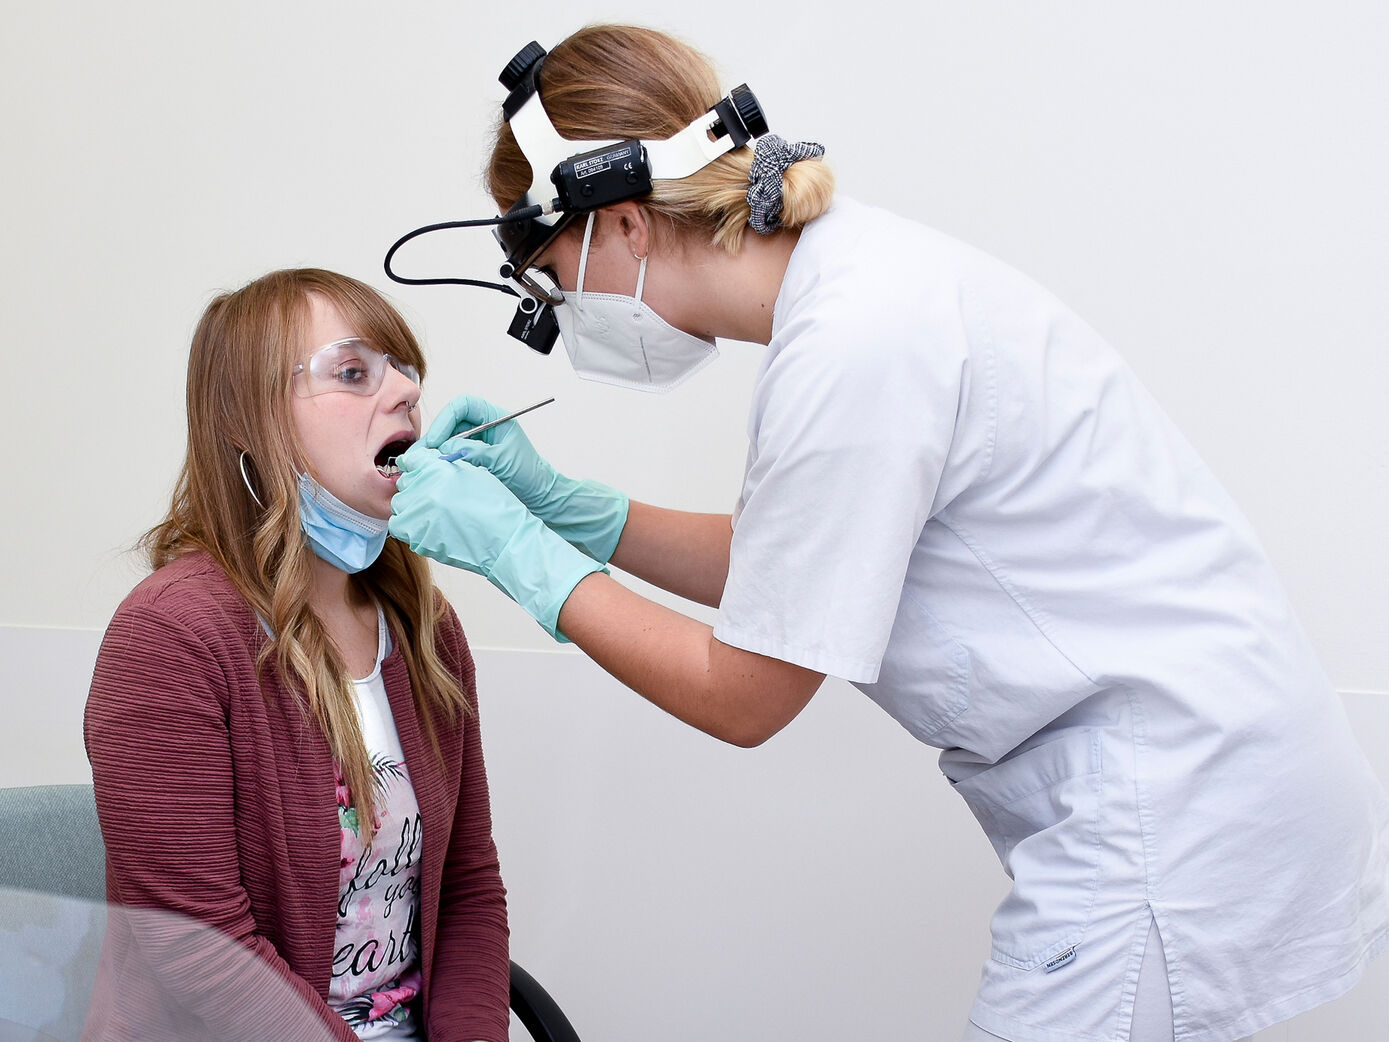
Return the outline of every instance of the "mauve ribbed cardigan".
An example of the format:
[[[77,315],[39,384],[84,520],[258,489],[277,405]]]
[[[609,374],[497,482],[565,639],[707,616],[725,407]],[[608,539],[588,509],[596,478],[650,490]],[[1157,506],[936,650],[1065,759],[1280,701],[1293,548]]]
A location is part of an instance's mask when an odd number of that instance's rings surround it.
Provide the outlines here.
[[[340,841],[333,764],[325,738],[269,664],[258,673],[255,656],[267,638],[248,605],[210,556],[195,552],[147,576],[121,604],[104,636],[86,709],[84,732],[107,855],[108,899],[115,904],[172,911],[213,926],[255,953],[260,959],[230,959],[169,928],[141,925],[139,915],[112,917],[87,1039],[210,1037],[356,1039],[344,1021],[327,1005],[339,894]],[[423,833],[418,920],[426,1031],[430,1042],[507,1039],[509,962],[505,895],[492,836],[489,798],[476,715],[438,730],[443,757],[435,756],[420,728],[398,642],[381,669],[421,814]],[[476,707],[474,668],[461,628],[451,609],[437,631],[440,652]],[[313,1011],[313,1017],[291,1017],[283,995],[247,979],[263,962],[274,969]]]

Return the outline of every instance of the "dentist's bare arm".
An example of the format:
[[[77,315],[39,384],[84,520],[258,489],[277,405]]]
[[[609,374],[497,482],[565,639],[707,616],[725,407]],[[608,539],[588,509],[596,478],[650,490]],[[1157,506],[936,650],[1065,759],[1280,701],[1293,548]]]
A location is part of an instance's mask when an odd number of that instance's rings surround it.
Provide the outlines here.
[[[559,614],[559,629],[610,674],[661,708],[690,725],[731,744],[747,747],[760,745],[796,717],[822,683],[824,675],[793,664],[732,647],[716,640],[710,627],[641,597],[605,574],[595,573],[582,580],[569,596]]]
[[[727,579],[732,531],[731,515],[695,513],[665,509],[631,501],[626,526],[610,562],[615,566],[650,583],[692,601],[714,607],[718,606]]]

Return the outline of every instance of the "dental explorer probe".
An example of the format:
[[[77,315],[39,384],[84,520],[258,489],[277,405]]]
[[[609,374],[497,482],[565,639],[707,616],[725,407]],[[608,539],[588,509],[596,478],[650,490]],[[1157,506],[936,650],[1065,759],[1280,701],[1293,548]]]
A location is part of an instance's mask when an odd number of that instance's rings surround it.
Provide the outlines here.
[[[465,431],[451,436],[453,438],[469,438],[555,401],[554,397],[551,397]],[[463,458],[468,450],[464,449],[457,452],[446,455],[441,454],[440,459],[451,462]]]

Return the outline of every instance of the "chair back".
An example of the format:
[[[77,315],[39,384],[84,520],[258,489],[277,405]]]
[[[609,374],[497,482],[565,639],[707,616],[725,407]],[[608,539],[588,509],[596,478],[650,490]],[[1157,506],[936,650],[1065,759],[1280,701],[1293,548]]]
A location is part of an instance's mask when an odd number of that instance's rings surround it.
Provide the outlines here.
[[[67,1042],[81,1035],[106,925],[105,851],[90,785],[52,785],[0,789],[0,980],[12,986],[0,989],[0,1042],[13,1038]]]
[[[51,785],[0,789],[0,890],[31,891],[105,905],[105,853],[91,785]],[[35,1024],[35,995],[14,997],[25,1006],[22,1011],[11,1010],[0,988],[0,1042],[6,1042],[6,1031],[26,1024],[47,1029],[51,1034],[13,1036],[28,1038],[76,1038],[80,1030],[106,920],[86,905],[58,909],[72,922],[49,921],[44,943],[72,960],[63,975],[71,978],[65,989],[59,989],[54,1011]],[[536,1042],[578,1042],[578,1036],[557,1004],[530,974],[513,962],[511,966],[511,1006]],[[6,921],[23,915],[22,908],[6,909],[0,894],[0,934],[23,924]]]
[[[0,789],[0,887],[16,888],[100,902],[105,902],[105,853],[91,785],[51,785]]]

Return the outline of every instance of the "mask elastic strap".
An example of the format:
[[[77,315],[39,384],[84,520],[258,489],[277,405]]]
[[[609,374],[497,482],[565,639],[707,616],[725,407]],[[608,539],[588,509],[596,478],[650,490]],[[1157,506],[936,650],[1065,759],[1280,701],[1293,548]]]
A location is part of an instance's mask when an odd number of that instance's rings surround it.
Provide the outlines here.
[[[591,238],[596,212],[590,212],[587,219],[582,246],[577,278],[576,295],[582,297],[587,262]]]
[[[643,256],[640,260],[639,272],[638,277],[635,294],[635,298],[638,303],[642,301],[645,274],[647,266],[647,257]]]

